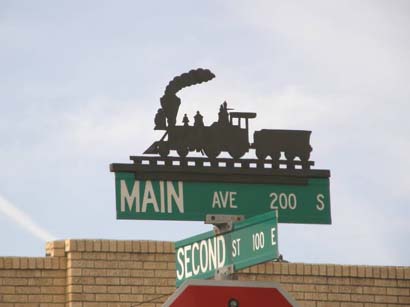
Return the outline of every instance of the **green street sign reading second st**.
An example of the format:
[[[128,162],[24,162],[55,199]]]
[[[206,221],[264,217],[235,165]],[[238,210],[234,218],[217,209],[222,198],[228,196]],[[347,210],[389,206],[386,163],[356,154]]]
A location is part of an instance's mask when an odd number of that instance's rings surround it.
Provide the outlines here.
[[[305,184],[244,183],[226,182],[202,182],[175,180],[158,180],[136,179],[135,173],[116,171],[115,175],[117,219],[164,220],[199,221],[204,221],[207,214],[243,215],[247,218],[274,210],[278,210],[278,223],[331,224],[329,185],[329,178],[308,178]]]
[[[188,279],[205,279],[213,277],[216,271],[232,264],[234,271],[278,258],[278,247],[277,220],[275,211],[271,211],[233,224],[232,231],[216,236],[213,231],[205,233],[180,241],[176,242],[175,246],[176,252],[176,286],[178,287],[184,281]]]

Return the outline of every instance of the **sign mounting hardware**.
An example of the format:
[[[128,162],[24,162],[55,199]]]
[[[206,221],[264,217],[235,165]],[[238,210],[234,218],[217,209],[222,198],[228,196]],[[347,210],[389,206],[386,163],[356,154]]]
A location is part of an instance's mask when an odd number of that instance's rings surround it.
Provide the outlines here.
[[[205,220],[205,224],[212,224],[216,227],[214,227],[214,231],[216,235],[225,233],[231,231],[233,228],[233,223],[236,222],[242,221],[246,218],[242,215],[213,215],[209,214],[211,215],[207,215]]]

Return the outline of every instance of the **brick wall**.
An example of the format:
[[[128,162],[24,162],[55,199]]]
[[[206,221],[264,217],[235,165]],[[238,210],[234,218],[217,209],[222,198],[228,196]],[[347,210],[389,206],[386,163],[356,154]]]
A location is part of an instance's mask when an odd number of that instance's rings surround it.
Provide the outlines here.
[[[0,307],[40,307],[63,306],[74,307],[109,306],[126,307],[136,306],[147,307],[159,307],[175,289],[175,260],[173,243],[167,242],[95,240],[67,240],[48,243],[46,247],[47,258],[0,258]],[[298,263],[270,263],[261,264],[241,271],[235,275],[240,280],[271,281],[280,282],[303,307],[386,307],[410,306],[410,267],[345,266],[339,265],[318,265]]]
[[[30,258],[24,257],[0,257],[0,307],[18,306],[25,307],[50,306],[61,307],[66,306],[66,257],[60,257]],[[47,244],[47,250],[52,249],[57,253],[64,251],[64,242],[53,242]]]

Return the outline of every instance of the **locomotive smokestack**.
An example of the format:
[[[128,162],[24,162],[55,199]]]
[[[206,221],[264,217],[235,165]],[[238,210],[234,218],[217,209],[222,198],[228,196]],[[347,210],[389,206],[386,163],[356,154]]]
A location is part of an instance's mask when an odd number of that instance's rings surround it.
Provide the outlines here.
[[[178,91],[184,88],[189,86],[206,82],[214,78],[215,76],[210,70],[206,69],[198,68],[199,69],[192,70],[179,76],[176,76],[167,86],[163,95],[160,100],[162,108],[164,111],[168,121],[168,126],[174,126],[176,122],[176,118],[179,108],[181,101],[176,95]]]

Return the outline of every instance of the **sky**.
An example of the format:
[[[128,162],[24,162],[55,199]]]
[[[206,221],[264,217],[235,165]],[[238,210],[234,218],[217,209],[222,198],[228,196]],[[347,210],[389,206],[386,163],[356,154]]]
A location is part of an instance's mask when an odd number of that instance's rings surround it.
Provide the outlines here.
[[[45,241],[70,238],[177,241],[210,230],[211,226],[198,222],[133,221],[116,220],[114,174],[109,172],[109,163],[130,163],[129,156],[139,155],[160,136],[153,129],[153,120],[165,87],[173,77],[199,67],[210,69],[217,76],[212,81],[182,90],[179,95],[182,101],[178,119],[181,123],[183,113],[193,114],[199,109],[207,125],[216,120],[219,106],[224,100],[237,111],[257,112],[257,118],[251,121],[251,131],[263,129],[296,129],[311,130],[312,159],[317,169],[330,169],[332,225],[279,224],[279,249],[284,258],[294,262],[410,266],[410,161],[407,156],[410,151],[410,2],[405,0],[329,1],[88,1],[0,1],[0,256],[40,256],[45,254]]]

